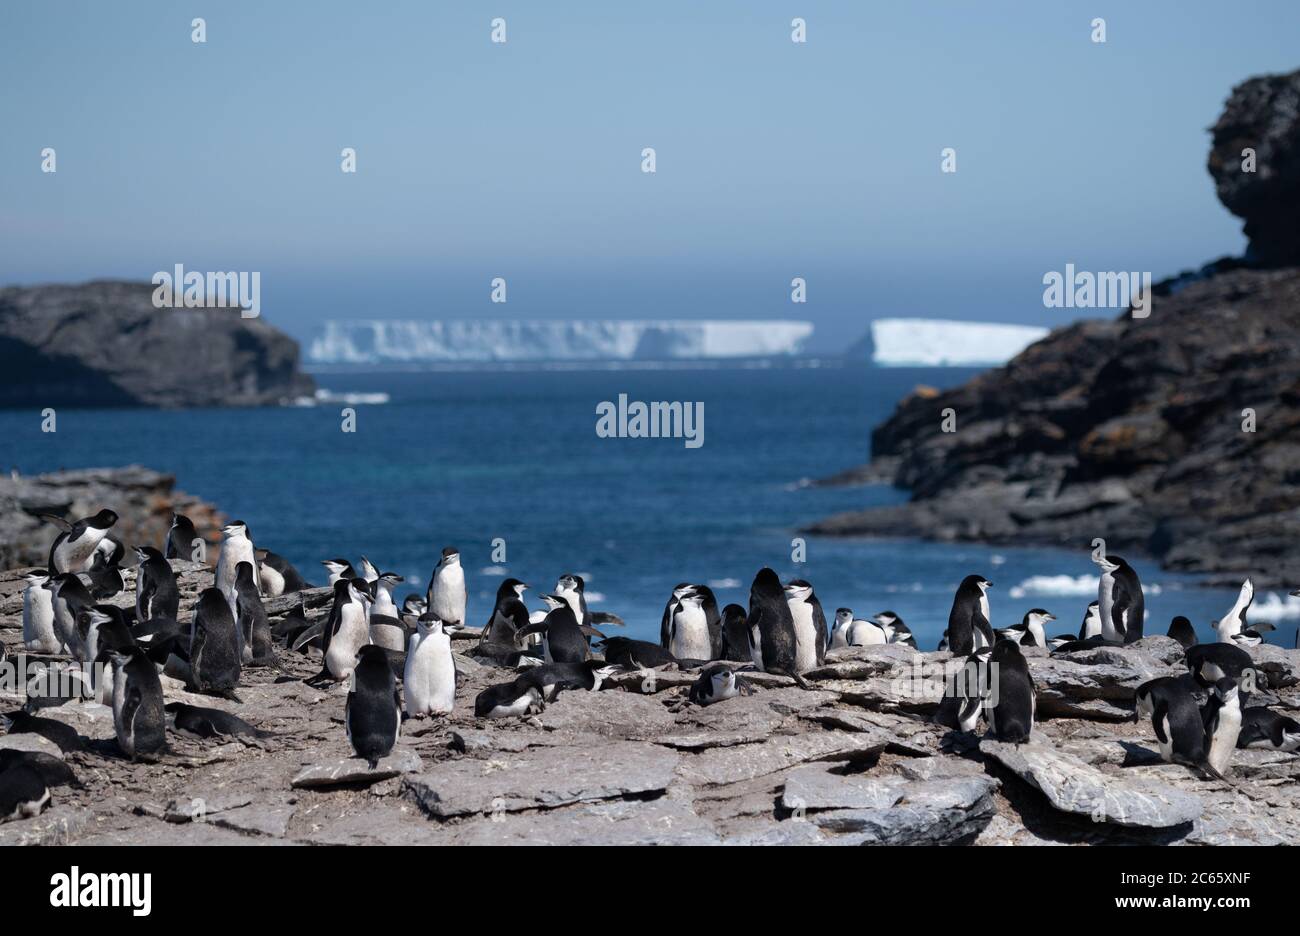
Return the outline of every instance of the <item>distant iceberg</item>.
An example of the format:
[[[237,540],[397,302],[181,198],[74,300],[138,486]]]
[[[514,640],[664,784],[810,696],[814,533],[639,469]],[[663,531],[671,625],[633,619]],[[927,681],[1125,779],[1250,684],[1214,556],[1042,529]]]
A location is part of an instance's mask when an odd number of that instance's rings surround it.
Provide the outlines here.
[[[793,355],[801,351],[813,332],[813,323],[801,321],[654,320],[554,321],[484,320],[439,321],[358,320],[325,322],[323,332],[310,343],[307,360],[315,364],[367,364],[390,363],[618,361],[741,358]]]
[[[884,366],[971,366],[1003,364],[1031,344],[1045,337],[1050,329],[1044,327],[930,319],[877,319],[872,322],[869,336],[857,345],[850,353],[860,355],[867,352],[874,363]]]

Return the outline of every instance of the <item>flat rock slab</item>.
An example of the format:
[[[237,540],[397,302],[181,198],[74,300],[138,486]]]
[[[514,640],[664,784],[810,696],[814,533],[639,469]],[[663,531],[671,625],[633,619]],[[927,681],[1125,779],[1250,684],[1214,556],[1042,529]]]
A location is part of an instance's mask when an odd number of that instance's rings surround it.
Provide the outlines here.
[[[418,754],[408,749],[400,749],[380,761],[372,770],[364,759],[354,757],[307,767],[292,778],[291,783],[292,788],[324,788],[352,784],[369,784],[406,774],[419,772],[423,766]]]
[[[1040,742],[1017,746],[985,738],[980,743],[981,752],[993,758],[1043,793],[1054,808],[1062,811],[1091,817],[1095,821],[1135,827],[1164,828],[1192,822],[1202,814],[1204,804],[1197,795],[1158,782],[1103,772],[1072,755]]]
[[[890,807],[902,800],[905,788],[911,781],[899,776],[874,777],[861,774],[846,775],[833,773],[823,765],[807,765],[793,769],[786,775],[781,804],[791,811],[829,809],[881,809]]]
[[[480,813],[504,813],[530,809],[547,808],[666,790],[673,779],[680,755],[666,748],[642,742],[619,741],[561,748],[534,748],[503,758],[476,759],[468,758],[440,765],[437,770],[405,778],[404,791],[429,815],[442,818]]]
[[[852,760],[863,759],[886,748],[890,740],[883,732],[858,732],[829,731],[820,733],[777,736],[760,743],[705,750],[683,760],[679,773],[687,782],[703,785],[722,785],[754,779],[803,763],[826,760]]]
[[[0,750],[14,750],[27,752],[48,754],[62,760],[64,755],[58,746],[41,735],[29,732],[9,734],[0,737]]]
[[[835,809],[808,813],[806,819],[825,831],[835,833],[857,844],[922,845],[945,845],[972,838],[982,832],[995,814],[996,806],[994,794],[998,786],[996,779],[985,775],[906,783],[901,801],[884,808]]]
[[[676,721],[661,700],[637,692],[612,690],[596,692],[563,692],[536,719],[547,729],[554,731],[566,731],[632,740],[646,740],[674,729]]]
[[[554,846],[607,845],[715,845],[721,841],[710,823],[696,815],[689,803],[665,797],[650,801],[612,800],[523,813],[500,813],[478,819],[462,827],[453,837],[454,844],[475,845],[550,845]]]

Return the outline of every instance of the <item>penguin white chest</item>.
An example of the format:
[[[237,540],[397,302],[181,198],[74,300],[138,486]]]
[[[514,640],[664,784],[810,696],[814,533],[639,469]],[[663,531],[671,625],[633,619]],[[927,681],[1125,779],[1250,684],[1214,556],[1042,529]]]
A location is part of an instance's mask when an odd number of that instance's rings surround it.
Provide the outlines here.
[[[1241,727],[1241,715],[1239,706],[1226,706],[1218,710],[1217,722],[1210,744],[1207,758],[1210,764],[1221,774],[1226,774],[1231,759],[1235,750]]]
[[[51,594],[47,588],[33,585],[28,587],[24,593],[23,622],[23,639],[28,649],[39,652],[54,653],[59,651],[60,643],[54,632],[54,614]]]
[[[800,674],[817,667],[816,628],[813,619],[813,609],[808,601],[796,601],[789,604],[794,623],[795,647],[795,670]]]
[[[852,626],[851,638],[849,642],[851,646],[860,647],[866,646],[885,645],[888,641],[887,636],[884,630],[870,622],[864,621],[855,621]]]
[[[405,706],[410,716],[450,713],[454,707],[455,687],[455,670],[450,648],[450,638],[443,632],[412,636],[409,643],[403,681]]]
[[[684,660],[709,660],[712,656],[712,646],[705,613],[700,606],[683,605],[674,615],[669,650],[676,658]]]
[[[342,680],[348,678],[352,673],[356,663],[356,655],[360,648],[370,642],[368,624],[364,611],[359,604],[349,603],[341,610],[338,631],[331,637],[326,658],[328,669],[335,679]]]
[[[466,607],[466,589],[463,569],[457,564],[439,570],[435,577],[431,593],[429,611],[445,622],[452,623],[463,623]]]

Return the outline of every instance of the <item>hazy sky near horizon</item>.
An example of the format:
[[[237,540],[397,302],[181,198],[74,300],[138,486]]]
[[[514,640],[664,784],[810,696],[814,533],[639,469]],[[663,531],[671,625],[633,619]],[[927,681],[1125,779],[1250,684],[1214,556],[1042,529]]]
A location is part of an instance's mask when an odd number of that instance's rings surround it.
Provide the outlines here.
[[[261,271],[263,316],[303,338],[327,318],[811,318],[823,349],[857,338],[876,316],[922,316],[1059,325],[1080,312],[1042,307],[1043,273],[1064,268],[1152,271],[1157,278],[1245,248],[1239,221],[1219,205],[1205,166],[1211,126],[1232,86],[1253,75],[1300,68],[1300,2],[1112,2],[785,2],[493,3],[54,3],[0,5],[0,285],[149,276],[170,269]],[[509,303],[489,303],[489,281],[507,277]],[[808,279],[808,303],[789,302],[791,277]],[[490,20],[506,18],[508,43],[490,43]],[[341,148],[357,149],[358,173],[340,172]],[[40,172],[41,148],[57,149],[57,174]],[[956,148],[958,172],[940,173],[941,149]],[[791,43],[791,18],[807,20],[808,42]],[[206,18],[207,43],[192,43],[190,20]],[[1090,41],[1092,18],[1106,18],[1107,43]],[[657,173],[641,172],[642,148],[656,148]]]

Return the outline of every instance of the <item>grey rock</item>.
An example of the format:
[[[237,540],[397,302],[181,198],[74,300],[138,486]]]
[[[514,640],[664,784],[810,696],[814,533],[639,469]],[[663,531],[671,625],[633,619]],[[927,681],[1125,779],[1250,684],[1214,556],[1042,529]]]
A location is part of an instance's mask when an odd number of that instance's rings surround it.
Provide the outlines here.
[[[291,779],[292,788],[318,788],[354,784],[370,784],[401,775],[420,771],[423,765],[418,754],[406,748],[400,747],[379,762],[372,770],[364,759],[355,757],[314,765],[305,768]]]
[[[404,793],[429,815],[442,818],[480,813],[500,813],[539,808],[553,808],[569,804],[664,791],[672,781],[680,757],[670,749],[639,742],[615,741],[560,748],[532,748],[506,758],[482,760],[466,758],[440,765],[436,770],[405,778]]]
[[[1017,746],[986,738],[979,743],[981,752],[993,758],[1043,793],[1055,809],[1090,817],[1097,822],[1149,828],[1165,828],[1191,822],[1202,814],[1203,804],[1198,796],[1169,785],[1111,773],[1105,773],[1074,756],[1038,741]]]
[[[773,737],[760,743],[705,750],[682,761],[679,773],[688,782],[701,785],[719,785],[735,783],[765,776],[802,763],[817,761],[861,761],[884,750],[891,740],[882,732],[863,732],[826,731]]]
[[[719,843],[719,836],[710,823],[700,818],[687,802],[662,797],[648,802],[612,800],[520,813],[505,812],[470,824],[457,831],[452,840],[453,844],[476,845],[546,845],[563,846],[586,845],[713,845]]]
[[[857,844],[919,845],[939,845],[956,843],[978,835],[989,822],[995,811],[994,794],[998,785],[995,779],[984,775],[933,781],[919,781],[906,784],[901,801],[884,808],[835,809],[809,813],[807,819],[827,831],[850,837]]]
[[[795,768],[786,775],[781,804],[788,810],[853,809],[881,809],[893,806],[903,798],[905,787],[911,782],[906,778],[894,776],[876,777],[860,774],[836,774],[821,765],[808,765]]]

